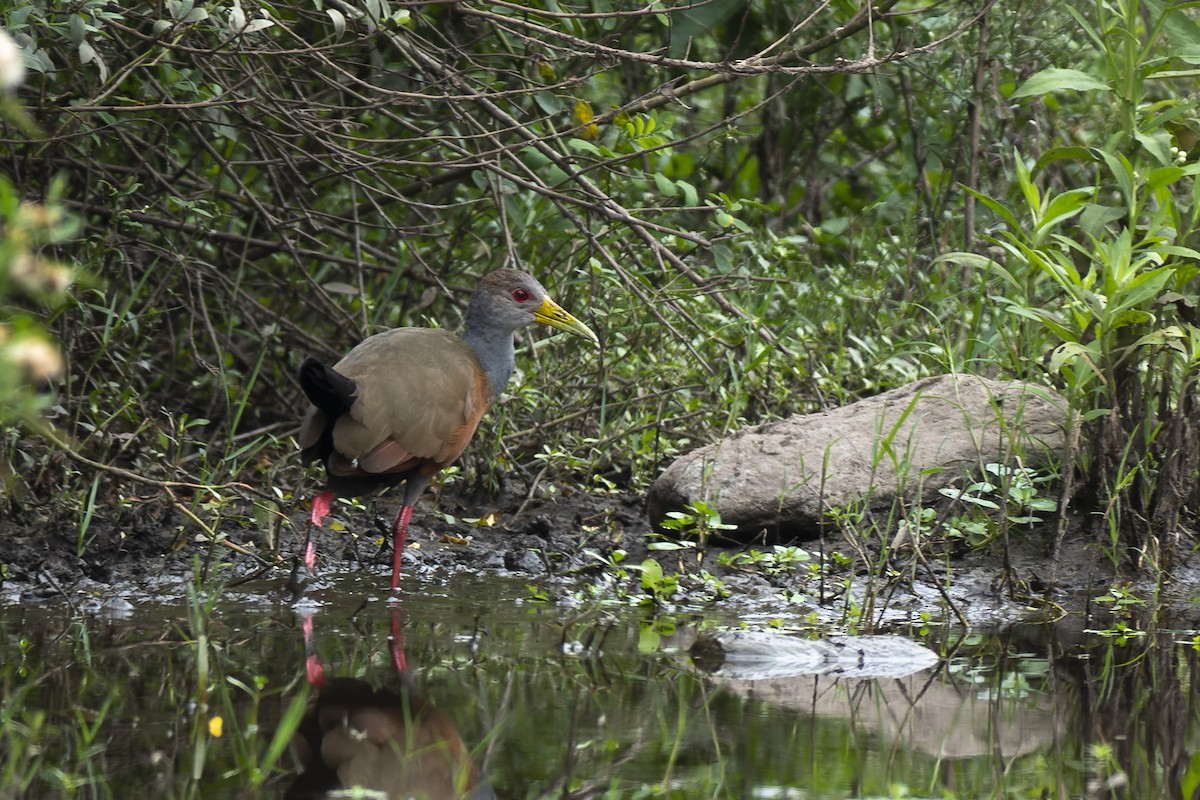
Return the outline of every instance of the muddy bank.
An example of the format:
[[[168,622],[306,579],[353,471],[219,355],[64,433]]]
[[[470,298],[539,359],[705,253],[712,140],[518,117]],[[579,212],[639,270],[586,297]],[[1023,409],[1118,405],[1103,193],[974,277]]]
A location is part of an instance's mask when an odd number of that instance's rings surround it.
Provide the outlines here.
[[[1114,568],[1106,550],[1076,530],[1064,540],[1057,563],[1051,563],[1052,527],[1015,531],[1010,537],[1011,572],[1006,572],[1000,545],[955,556],[896,552],[885,568],[878,567],[873,547],[852,544],[835,535],[825,540],[826,570],[819,570],[822,545],[816,541],[796,542],[812,559],[787,565],[734,557],[742,553],[774,553],[773,542],[710,548],[701,556],[695,549],[651,550],[644,504],[640,496],[561,492],[551,499],[524,502],[523,496],[490,501],[447,491],[418,505],[405,554],[402,592],[419,591],[420,583],[459,570],[525,575],[550,601],[569,600],[581,585],[600,585],[629,603],[647,596],[635,567],[652,557],[679,586],[659,603],[667,611],[697,609],[714,602],[762,620],[771,616],[866,629],[914,621],[961,621],[991,630],[1028,620],[1059,620],[1078,630],[1107,625],[1113,605],[1093,601],[1114,583]],[[199,538],[197,528],[178,513],[154,503],[145,503],[93,522],[82,548],[75,532],[28,515],[0,522],[0,540],[4,541],[2,600],[25,603],[55,596],[94,598],[167,579],[189,582],[199,568],[214,581],[263,580],[283,591],[308,529],[306,513],[297,508],[279,529],[278,553],[271,552],[269,537],[250,523],[250,509],[219,532],[244,553]],[[329,574],[366,569],[378,578],[380,594],[386,593],[394,502],[386,496],[357,508],[338,506],[332,526],[313,531],[318,555],[316,581]],[[1200,582],[1196,559],[1180,554],[1175,580],[1164,588],[1162,599],[1170,606],[1174,625],[1193,625],[1200,619],[1192,598]],[[1154,581],[1127,573],[1128,591],[1149,604],[1154,595]],[[833,560],[833,552],[850,558]]]

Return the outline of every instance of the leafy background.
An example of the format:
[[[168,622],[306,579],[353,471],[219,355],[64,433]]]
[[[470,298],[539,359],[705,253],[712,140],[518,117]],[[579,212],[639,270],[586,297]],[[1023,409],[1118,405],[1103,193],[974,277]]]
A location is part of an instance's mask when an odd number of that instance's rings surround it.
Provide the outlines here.
[[[1062,492],[1104,509],[1096,534],[1157,548],[1196,504],[1194,361],[1195,78],[1200,32],[1185,4],[1043,4],[715,0],[697,6],[667,2],[485,3],[167,1],[129,8],[102,0],[9,3],[1,18],[27,59],[26,82],[4,99],[5,328],[56,339],[65,360],[55,400],[30,400],[28,367],[9,357],[2,376],[11,397],[4,500],[18,519],[65,518],[84,531],[98,507],[116,514],[154,493],[215,536],[224,499],[253,498],[257,516],[279,520],[299,479],[290,439],[302,402],[293,371],[305,354],[331,359],[382,325],[455,325],[477,277],[507,264],[528,268],[603,338],[600,354],[581,353],[576,342],[530,338],[515,381],[464,463],[476,485],[495,488],[504,473],[638,493],[673,455],[751,422],[850,402],[934,373],[961,371],[1029,378],[1064,390],[1087,434],[1065,459],[1085,468]],[[77,270],[73,288],[14,278],[19,253],[34,255],[37,277],[65,262]]]

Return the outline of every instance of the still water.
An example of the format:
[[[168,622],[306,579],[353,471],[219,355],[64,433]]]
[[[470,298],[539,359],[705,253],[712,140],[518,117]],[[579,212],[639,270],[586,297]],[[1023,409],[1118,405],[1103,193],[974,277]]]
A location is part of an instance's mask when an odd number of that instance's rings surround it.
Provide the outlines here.
[[[786,798],[1195,797],[1200,777],[1194,632],[1166,632],[1128,639],[1037,626],[994,636],[937,628],[902,632],[938,654],[938,665],[901,678],[851,678],[812,674],[751,676],[694,662],[688,652],[695,638],[740,625],[732,611],[716,607],[667,615],[633,605],[595,607],[534,600],[524,582],[464,575],[439,583],[404,583],[401,602],[386,602],[375,578],[336,577],[298,609],[273,585],[247,585],[199,598],[172,584],[124,602],[0,606],[0,798],[265,798],[335,796],[384,797],[368,793],[325,794],[318,778],[297,779],[297,725],[321,691],[329,725],[349,723],[353,701],[333,700],[333,680],[349,677],[375,703],[403,702],[411,739],[439,748],[440,760],[409,761],[405,795],[441,797],[432,779],[411,774],[454,770],[457,789],[479,798]],[[311,684],[314,667],[332,682],[320,691]],[[782,616],[792,635],[817,635]],[[305,618],[311,621],[306,669]]]

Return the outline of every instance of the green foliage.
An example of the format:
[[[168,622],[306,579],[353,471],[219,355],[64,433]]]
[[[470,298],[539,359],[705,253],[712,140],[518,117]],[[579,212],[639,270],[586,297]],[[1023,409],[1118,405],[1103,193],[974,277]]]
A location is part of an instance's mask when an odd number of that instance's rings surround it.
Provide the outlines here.
[[[1200,421],[1196,384],[1200,362],[1200,339],[1193,282],[1200,253],[1194,246],[1200,209],[1200,165],[1190,160],[1184,134],[1197,128],[1196,102],[1171,93],[1172,82],[1193,76],[1193,69],[1179,69],[1200,42],[1200,29],[1179,6],[1131,3],[1116,8],[1098,3],[1095,21],[1072,12],[1098,57],[1093,71],[1050,69],[1032,76],[1014,95],[1040,98],[1055,92],[1112,99],[1111,114],[1120,123],[1105,141],[1049,148],[1030,166],[1018,152],[1013,159],[1017,199],[1009,202],[980,193],[975,195],[1005,226],[988,239],[1002,256],[993,259],[955,252],[944,258],[982,270],[999,279],[1002,295],[995,297],[1017,323],[1008,337],[1017,360],[1010,366],[1025,374],[1045,371],[1062,387],[1084,431],[1078,456],[1087,497],[1103,508],[1114,554],[1129,545],[1162,566],[1178,533],[1179,511],[1197,498],[1195,443]],[[1049,349],[1045,363],[1037,357]]]
[[[1181,5],[988,7],[985,31],[965,5],[844,2],[799,20],[781,4],[636,4],[607,0],[586,13],[569,5],[206,3],[177,0],[135,9],[99,1],[21,0],[2,11],[3,24],[24,50],[28,80],[18,96],[29,113],[0,120],[13,200],[66,209],[81,235],[54,237],[45,256],[97,275],[44,320],[68,352],[59,423],[86,456],[163,482],[249,486],[168,499],[211,544],[235,529],[278,524],[300,479],[288,434],[302,402],[292,374],[305,354],[331,361],[367,334],[402,323],[455,327],[469,287],[486,271],[512,263],[532,269],[565,305],[602,333],[598,356],[556,339],[528,344],[508,396],[490,415],[463,464],[463,487],[500,488],[501,474],[523,476],[532,495],[569,480],[596,492],[641,491],[673,455],[750,423],[851,401],[936,372],[994,370],[1061,381],[1087,424],[1110,427],[1083,465],[1118,532],[1133,524],[1169,531],[1188,502],[1157,489],[1192,468],[1186,418],[1199,339],[1191,328],[1196,121],[1189,90],[1197,28]],[[13,469],[3,480],[10,492],[72,498],[60,514],[74,521],[79,549],[110,521],[88,501],[93,492],[127,512],[130,491],[69,473],[32,488]],[[45,452],[21,439],[13,449],[33,463]],[[1042,154],[1005,168],[1001,153]]]
[[[966,18],[928,8],[894,17],[857,1],[821,12],[801,26],[785,9],[751,4],[702,24],[691,6],[664,5],[649,16],[622,2],[577,17],[572,11],[373,2],[362,6],[171,1],[137,10],[95,0],[70,5],[30,0],[6,7],[2,22],[24,48],[31,79],[24,96],[46,133],[30,137],[14,124],[6,128],[6,165],[27,198],[46,195],[50,173],[60,174],[84,228],[82,241],[66,250],[102,279],[101,286],[75,292],[54,328],[72,350],[64,425],[96,461],[119,462],[157,479],[273,485],[287,465],[285,432],[300,405],[292,373],[304,354],[331,360],[381,325],[457,323],[466,292],[481,273],[506,264],[528,265],[564,303],[602,331],[606,348],[598,360],[558,341],[537,347],[480,436],[488,457],[467,456],[467,477],[553,452],[540,487],[579,477],[601,489],[639,490],[670,455],[744,423],[888,388],[961,356],[945,349],[930,357],[924,342],[947,341],[926,309],[944,304],[946,285],[924,274],[908,236],[924,239],[912,208],[921,181],[893,134],[940,117],[892,100],[903,94],[919,106],[947,101],[907,90],[898,75],[865,80],[853,67],[870,42],[908,41],[917,18],[927,33],[946,35]],[[171,426],[160,411],[208,421],[166,447],[156,429]],[[846,73],[798,78],[819,61],[845,64]],[[857,313],[863,297],[889,310],[867,321]],[[939,120],[938,142],[953,142],[953,127]],[[661,59],[665,34],[681,55]]]

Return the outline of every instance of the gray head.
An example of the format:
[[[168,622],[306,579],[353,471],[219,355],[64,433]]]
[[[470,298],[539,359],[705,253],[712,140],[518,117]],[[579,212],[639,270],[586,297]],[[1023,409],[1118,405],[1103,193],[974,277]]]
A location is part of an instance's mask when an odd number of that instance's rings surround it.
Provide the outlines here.
[[[526,272],[512,269],[500,269],[485,276],[472,296],[467,311],[464,338],[475,353],[488,378],[493,398],[504,390],[512,373],[514,362],[513,332],[536,322],[575,333],[598,344],[597,336],[585,325],[555,303],[536,279]]]
[[[471,298],[466,317],[467,333],[490,338],[487,333],[511,333],[536,322],[572,332],[598,344],[597,336],[585,325],[554,302],[540,283],[529,273],[513,269],[501,269],[490,273],[483,278]]]

